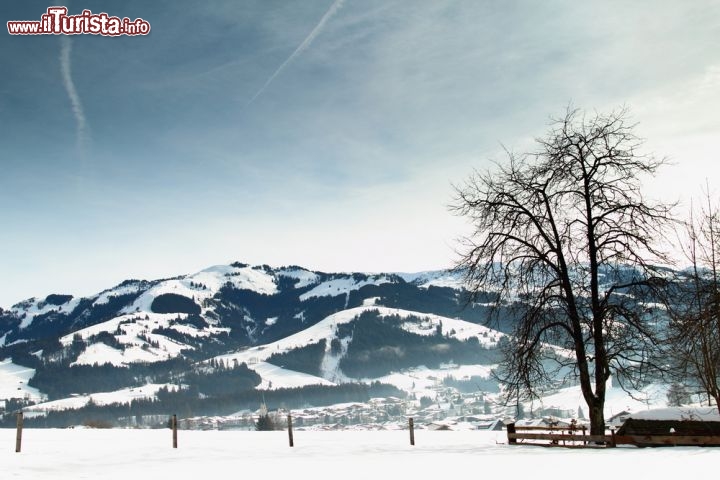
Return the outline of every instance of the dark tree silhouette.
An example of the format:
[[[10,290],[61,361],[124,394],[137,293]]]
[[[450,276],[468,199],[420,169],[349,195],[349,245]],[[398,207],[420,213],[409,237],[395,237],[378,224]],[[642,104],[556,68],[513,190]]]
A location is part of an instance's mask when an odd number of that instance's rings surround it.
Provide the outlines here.
[[[626,108],[609,114],[586,117],[575,110],[568,110],[562,118],[555,120],[547,136],[537,140],[538,152],[520,155],[507,151],[508,162],[486,173],[474,172],[463,185],[456,186],[456,199],[451,209],[471,222],[475,231],[463,240],[457,267],[465,272],[466,283],[472,292],[499,291],[497,305],[515,299],[519,309],[511,342],[506,342],[505,363],[500,375],[514,398],[533,396],[557,373],[554,368],[560,368],[577,378],[589,410],[592,434],[603,434],[606,384],[612,373],[622,385],[635,385],[647,371],[656,340],[640,305],[632,299],[632,292],[658,284],[653,262],[665,259],[655,242],[663,237],[671,206],[648,202],[641,193],[641,176],[654,173],[664,162],[638,153],[641,142],[627,123]],[[549,348],[550,343],[563,348]]]
[[[278,428],[275,421],[271,415],[268,411],[266,405],[263,403],[260,410],[259,416],[255,424],[255,431],[270,431],[277,430]]]
[[[705,204],[697,214],[691,212],[690,218],[684,225],[685,238],[683,244],[685,254],[690,263],[690,268],[680,273],[676,286],[666,298],[665,305],[670,317],[670,345],[669,354],[675,360],[680,381],[692,380],[708,397],[709,403],[714,402],[720,412],[720,209],[713,203],[708,190],[706,193]]]

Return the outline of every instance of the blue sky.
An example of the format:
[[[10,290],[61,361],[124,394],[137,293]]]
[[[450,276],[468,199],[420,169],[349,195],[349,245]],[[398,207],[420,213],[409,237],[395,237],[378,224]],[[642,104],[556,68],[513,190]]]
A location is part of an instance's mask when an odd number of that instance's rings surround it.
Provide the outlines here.
[[[324,271],[417,271],[452,266],[456,238],[468,230],[464,222],[448,213],[453,183],[460,183],[472,170],[502,159],[502,144],[518,152],[532,148],[532,139],[545,133],[551,116],[561,115],[568,105],[604,112],[627,104],[649,151],[675,162],[647,185],[648,195],[686,202],[720,171],[720,3],[716,1],[485,1],[401,0],[111,1],[75,0],[64,4],[73,15],[85,9],[151,22],[149,36],[111,38],[96,36],[1,36],[0,58],[0,306],[7,307],[23,299],[53,293],[90,294],[129,278],[157,278],[193,272],[214,264],[241,261],[275,265],[297,264]],[[53,2],[11,0],[0,3],[1,20],[37,20]]]

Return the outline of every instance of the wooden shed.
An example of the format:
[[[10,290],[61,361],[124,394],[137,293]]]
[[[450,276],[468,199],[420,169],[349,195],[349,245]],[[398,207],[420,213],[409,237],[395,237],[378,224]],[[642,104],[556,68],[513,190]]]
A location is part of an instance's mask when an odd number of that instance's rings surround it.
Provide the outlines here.
[[[720,446],[720,415],[716,407],[699,408],[695,407],[676,407],[643,411],[632,414],[628,417],[616,433],[617,444],[630,443],[642,446],[678,445],[693,445]]]

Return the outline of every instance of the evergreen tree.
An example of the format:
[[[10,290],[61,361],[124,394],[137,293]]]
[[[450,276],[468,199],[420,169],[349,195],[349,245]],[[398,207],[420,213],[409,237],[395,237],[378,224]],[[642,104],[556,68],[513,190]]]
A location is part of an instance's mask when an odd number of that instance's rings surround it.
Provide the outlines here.
[[[255,425],[256,431],[271,431],[276,429],[275,424],[269,413],[265,413],[260,415]]]
[[[273,419],[268,412],[267,407],[265,403],[261,404],[260,413],[255,425],[255,431],[269,431],[276,430],[276,426]]]

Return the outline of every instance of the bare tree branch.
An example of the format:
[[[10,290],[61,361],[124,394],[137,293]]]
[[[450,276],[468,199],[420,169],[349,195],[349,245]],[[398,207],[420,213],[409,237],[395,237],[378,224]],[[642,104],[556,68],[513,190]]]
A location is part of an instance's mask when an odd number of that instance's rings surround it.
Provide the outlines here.
[[[484,173],[474,172],[463,185],[456,186],[456,199],[451,211],[468,219],[474,228],[473,234],[464,240],[457,268],[463,272],[474,299],[488,291],[498,291],[500,301],[511,301],[516,293],[523,311],[515,324],[512,340],[505,346],[506,362],[500,374],[506,383],[506,393],[531,398],[537,395],[540,381],[549,379],[550,363],[575,371],[590,412],[592,433],[604,432],[605,385],[612,372],[634,383],[656,366],[647,353],[656,343],[652,329],[645,326],[646,316],[637,302],[627,301],[634,288],[652,288],[653,263],[667,260],[655,243],[664,237],[672,205],[650,203],[641,194],[642,176],[654,174],[664,161],[637,154],[642,142],[626,122],[627,109],[586,119],[576,110],[568,110],[563,118],[557,119],[547,136],[537,140],[538,152],[518,156],[506,150],[508,162]],[[563,345],[574,352],[571,359],[547,345]]]

